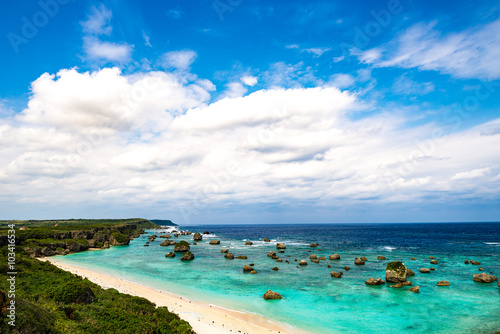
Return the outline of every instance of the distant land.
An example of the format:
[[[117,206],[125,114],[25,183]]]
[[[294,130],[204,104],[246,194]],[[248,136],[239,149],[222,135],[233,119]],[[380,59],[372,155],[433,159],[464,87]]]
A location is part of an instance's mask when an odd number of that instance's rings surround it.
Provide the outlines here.
[[[174,223],[170,220],[152,219],[149,220],[149,221],[158,225],[163,226],[178,226],[178,225]]]

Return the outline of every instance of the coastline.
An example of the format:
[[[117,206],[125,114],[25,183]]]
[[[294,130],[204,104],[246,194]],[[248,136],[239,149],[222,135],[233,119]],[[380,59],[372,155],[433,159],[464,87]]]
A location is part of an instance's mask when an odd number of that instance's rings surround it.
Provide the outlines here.
[[[305,331],[294,328],[289,325],[276,322],[260,315],[238,310],[231,310],[216,305],[193,301],[176,294],[156,289],[136,283],[84,268],[72,265],[64,264],[57,261],[56,257],[38,259],[42,261],[48,261],[59,268],[88,279],[92,282],[98,284],[104,289],[113,288],[123,293],[145,298],[159,306],[166,306],[171,311],[178,314],[179,317],[189,322],[195,332],[199,334],[222,334],[237,333],[260,334],[308,334]]]

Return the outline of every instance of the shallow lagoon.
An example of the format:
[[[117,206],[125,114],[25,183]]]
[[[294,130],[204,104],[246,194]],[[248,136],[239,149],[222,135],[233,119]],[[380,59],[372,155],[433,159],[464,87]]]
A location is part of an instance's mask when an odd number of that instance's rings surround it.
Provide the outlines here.
[[[385,333],[389,332],[420,333],[490,333],[500,330],[500,290],[495,283],[487,284],[473,282],[472,277],[480,267],[500,277],[500,224],[367,224],[186,226],[181,229],[201,232],[205,230],[213,232],[191,248],[196,260],[189,262],[180,262],[180,253],[174,258],[164,258],[165,253],[173,251],[173,247],[158,246],[164,239],[158,238],[147,247],[142,246],[147,240],[145,236],[131,241],[129,246],[112,247],[108,250],[78,253],[59,258],[62,262],[87,268],[184,296],[196,300],[256,313],[317,333]],[[419,294],[408,291],[408,287],[394,289],[387,286],[365,286],[364,281],[371,277],[384,279],[386,262],[399,259],[417,274],[409,279],[421,288]],[[277,254],[284,260],[280,264],[266,256],[268,251],[276,250],[275,242],[284,242],[287,247],[284,254]],[[295,259],[308,259],[310,254],[327,257],[326,261],[298,268]],[[285,298],[277,301],[266,301],[261,297],[268,288],[281,293]],[[247,255],[249,260],[226,260],[220,252],[223,247],[236,255]],[[258,275],[243,274],[242,266],[254,262]],[[364,266],[354,266],[354,257],[366,256],[369,260]],[[330,277],[331,270],[345,272],[341,280]],[[422,275],[417,269],[432,266],[438,270]],[[473,259],[481,262],[481,266],[465,265],[464,259]],[[450,280],[450,287],[436,287],[438,280]],[[329,261],[328,255],[339,252],[341,260]],[[437,258],[439,262],[436,266],[428,263],[431,255]],[[221,245],[207,245],[213,239],[221,240]],[[177,240],[192,240],[192,236],[180,236]],[[308,247],[311,242],[320,243],[318,248]],[[378,255],[386,256],[388,260],[376,260]],[[246,246],[244,241],[253,241],[253,246]],[[271,239],[270,243],[263,242],[264,237]],[[344,271],[343,266],[349,266],[352,270]],[[278,267],[280,271],[273,271],[272,267]]]

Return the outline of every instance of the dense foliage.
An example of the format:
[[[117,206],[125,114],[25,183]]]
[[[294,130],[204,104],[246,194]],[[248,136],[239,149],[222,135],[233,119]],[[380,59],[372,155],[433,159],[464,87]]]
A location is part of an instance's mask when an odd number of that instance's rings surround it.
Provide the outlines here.
[[[26,230],[16,229],[16,286],[15,307],[16,314],[15,327],[8,325],[7,308],[10,304],[9,293],[7,246],[0,247],[0,333],[50,333],[130,333],[173,334],[194,333],[188,323],[169,311],[166,307],[159,307],[145,299],[120,293],[113,289],[104,289],[88,280],[62,270],[47,262],[43,262],[29,256],[27,250],[32,246],[57,248],[57,250],[68,250],[68,246],[88,246],[90,241],[77,237],[81,234],[90,233],[85,231],[98,230],[97,234],[109,234],[119,243],[128,241],[130,236],[139,229],[159,227],[149,221],[142,219],[121,220],[17,221],[16,226],[28,226]],[[59,233],[77,235],[72,239],[53,239]],[[6,234],[7,228],[0,228],[0,234]],[[100,247],[100,243],[95,244]]]
[[[146,299],[119,293],[113,289],[104,290],[97,285],[87,280],[64,271],[47,262],[43,262],[29,257],[19,248],[17,249],[16,310],[16,326],[12,327],[7,324],[8,319],[5,315],[8,300],[6,296],[8,289],[6,272],[7,254],[7,247],[1,247],[0,254],[1,271],[0,276],[0,309],[2,313],[0,328],[0,333],[163,333],[192,333],[190,325],[171,312],[165,307],[157,307]],[[90,289],[95,301],[87,303],[78,302],[78,298],[88,291]]]

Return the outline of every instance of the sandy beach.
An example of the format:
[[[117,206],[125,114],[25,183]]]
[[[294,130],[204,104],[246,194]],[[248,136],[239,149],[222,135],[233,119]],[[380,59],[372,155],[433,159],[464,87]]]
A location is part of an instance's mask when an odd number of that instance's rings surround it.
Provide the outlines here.
[[[249,333],[247,334],[294,333],[298,333],[305,334],[305,332],[294,328],[290,326],[272,321],[262,316],[245,312],[226,309],[215,305],[192,301],[177,295],[145,286],[80,267],[64,264],[57,261],[57,257],[41,258],[42,261],[48,261],[62,269],[86,278],[106,289],[113,288],[120,292],[145,298],[159,306],[167,306],[169,310],[176,313],[183,319],[189,322],[194,330],[197,334]]]

